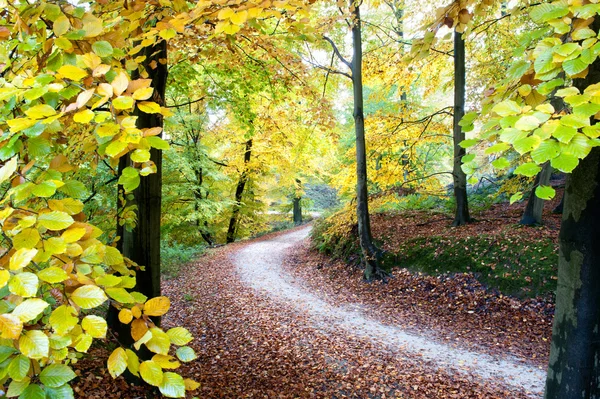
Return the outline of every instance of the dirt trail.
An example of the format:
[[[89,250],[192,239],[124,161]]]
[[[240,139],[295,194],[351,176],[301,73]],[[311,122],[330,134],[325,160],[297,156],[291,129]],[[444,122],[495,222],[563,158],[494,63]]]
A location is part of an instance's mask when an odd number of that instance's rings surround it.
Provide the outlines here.
[[[302,282],[282,270],[282,262],[289,248],[303,241],[308,236],[310,226],[302,229],[268,239],[251,243],[233,254],[232,258],[244,284],[276,301],[282,302],[308,317],[314,327],[328,334],[343,334],[363,339],[368,339],[377,345],[399,355],[405,354],[416,355],[447,372],[450,370],[493,382],[524,389],[531,393],[531,397],[541,397],[545,375],[544,371],[511,357],[499,358],[475,351],[458,348],[432,340],[425,331],[421,334],[411,333],[396,325],[387,325],[368,317],[361,306],[346,306],[342,307],[331,304],[306,288]]]

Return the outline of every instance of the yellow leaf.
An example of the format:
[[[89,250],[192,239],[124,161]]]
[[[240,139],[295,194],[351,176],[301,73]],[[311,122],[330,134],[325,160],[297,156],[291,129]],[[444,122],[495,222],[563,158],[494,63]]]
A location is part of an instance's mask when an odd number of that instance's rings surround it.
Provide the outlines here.
[[[136,305],[131,309],[132,313],[132,315],[136,318],[140,318],[141,316],[141,312],[140,308]]]
[[[85,37],[95,37],[103,33],[103,25],[101,20],[90,13],[86,13],[83,18],[82,23],[83,21],[83,29],[85,32]]]
[[[17,339],[20,337],[23,326],[23,322],[17,316],[10,314],[0,314],[0,337],[7,339]]]
[[[19,340],[19,349],[21,353],[29,358],[34,359],[41,359],[48,356],[49,350],[49,340],[47,336],[43,332],[36,330],[31,330],[26,332],[22,335]]]
[[[119,133],[120,129],[119,125],[112,123],[105,123],[97,128],[96,131],[96,135],[97,133],[100,138],[107,137],[111,137]]]
[[[171,372],[165,372],[163,376],[163,380],[159,387],[160,392],[165,396],[171,398],[181,398],[185,397],[185,384],[183,378],[179,374]]]
[[[147,348],[151,351],[155,353],[160,354],[167,355],[169,351],[171,342],[169,336],[165,332],[158,328],[151,328],[150,331],[152,334],[152,338],[145,343]]]
[[[73,315],[77,315],[76,309],[71,306],[65,305],[61,305],[52,312],[49,319],[50,326],[53,328],[56,333],[62,335],[66,334],[72,330],[78,323],[78,318]]]
[[[128,324],[133,320],[133,316],[131,311],[128,309],[125,308],[121,309],[118,315],[119,321],[124,324]]]
[[[233,24],[229,24],[223,27],[223,32],[230,35],[234,35],[236,33],[240,30],[240,26]]]
[[[248,12],[245,10],[232,14],[230,17],[231,22],[236,25],[243,25],[246,21],[248,17]]]
[[[200,383],[188,378],[186,378],[185,380],[184,378],[185,389],[188,391],[193,391],[199,388],[200,387]]]
[[[114,93],[113,86],[107,83],[102,83],[98,85],[97,89],[97,93],[103,97],[105,97],[112,98],[112,97]]]
[[[127,367],[130,372],[134,375],[139,377],[139,370],[140,364],[138,356],[132,350],[128,349],[126,349],[127,359]]]
[[[27,228],[22,231],[13,238],[13,245],[15,249],[19,249],[24,248],[29,249],[33,248],[37,245],[40,240],[40,235],[37,229],[33,228]]]
[[[93,70],[92,75],[94,77],[100,77],[105,75],[111,68],[111,66],[109,65],[104,64],[100,64]],[[111,88],[111,92],[112,94],[112,90]]]
[[[134,92],[132,97],[136,100],[146,100],[152,97],[152,95],[154,90],[151,86],[146,88],[142,88],[138,89]]]
[[[132,97],[126,96],[119,96],[112,101],[112,104],[114,108],[120,110],[130,109],[134,106],[134,101]]]
[[[141,102],[137,104],[138,107],[142,112],[150,114],[158,113],[162,112],[160,107],[157,103],[153,102]]]
[[[66,33],[70,28],[71,26],[69,19],[63,14],[56,18],[56,19],[53,24],[53,30],[56,36],[59,37]]]
[[[37,273],[40,280],[53,284],[62,282],[68,279],[68,275],[65,270],[55,266],[51,266],[43,269]]]
[[[71,243],[75,242],[79,240],[86,234],[86,229],[84,228],[80,228],[74,227],[66,230],[62,233],[61,238],[67,243]]]
[[[78,123],[86,124],[88,123],[94,118],[95,114],[94,112],[88,109],[76,113],[73,117],[73,120]]]
[[[4,269],[0,269],[0,289],[5,287],[8,282],[10,278],[10,273],[9,271]]]
[[[148,332],[148,328],[146,322],[142,319],[137,319],[132,322],[131,329],[131,334],[134,341],[138,341]]]
[[[113,80],[111,83],[112,89],[113,87],[113,92],[115,96],[120,96],[127,88],[129,84],[129,79],[126,73],[122,72],[120,72]]]
[[[230,8],[225,8],[221,10],[220,11],[218,14],[218,19],[222,20],[227,19],[229,19],[235,12]]]
[[[37,120],[26,118],[17,118],[15,119],[10,119],[6,120],[7,125],[9,126],[10,130],[12,133],[16,133],[23,130],[28,128],[36,124]]]
[[[24,323],[26,323],[33,320],[39,316],[50,305],[42,299],[36,298],[26,300],[20,304],[13,310],[12,315],[17,317]]]
[[[39,283],[39,279],[35,274],[27,272],[23,272],[12,276],[8,284],[10,292],[14,294],[25,298],[30,297],[36,296]]]
[[[64,65],[59,68],[57,72],[64,77],[71,80],[76,81],[80,81],[84,78],[88,76],[88,73],[84,70],[76,66],[70,65]]]
[[[87,352],[93,341],[93,337],[86,333],[83,333],[78,336],[75,341],[75,348],[78,352],[85,353]]]
[[[87,103],[92,97],[94,95],[95,89],[91,88],[93,89],[86,90],[81,92],[78,96],[76,101],[76,105],[78,109],[81,108],[87,104]]]
[[[35,256],[39,250],[33,249],[21,248],[12,255],[10,259],[10,270],[19,270],[29,265],[29,264]]]
[[[174,369],[178,368],[181,364],[175,357],[168,355],[161,354],[157,354],[153,356],[151,360],[157,363],[164,369]]]
[[[161,297],[152,298],[145,303],[144,308],[144,314],[150,316],[161,316],[165,314],[169,310],[170,306],[170,301],[168,297],[161,296]]]
[[[115,378],[122,374],[127,368],[127,360],[128,356],[123,348],[119,347],[114,350],[109,357],[107,363],[107,367],[110,374],[113,378]]]
[[[145,361],[140,364],[139,369],[142,379],[152,386],[159,386],[163,381],[163,373],[161,368],[156,362],[150,361]]]
[[[2,183],[12,177],[12,174],[16,171],[18,162],[18,158],[19,157],[15,156],[12,158],[3,165],[0,169],[0,183]]]
[[[55,115],[57,113],[54,108],[46,104],[39,104],[26,109],[25,114],[29,117],[35,119],[40,119]]]
[[[70,215],[75,215],[83,211],[84,205],[81,201],[74,199],[70,198],[66,198],[61,200],[49,200],[48,205],[51,210],[58,211],[63,211]]]
[[[51,211],[53,212],[44,213],[38,216],[38,224],[48,229],[49,230],[56,231],[65,229],[72,225],[74,222],[73,218],[65,212],[57,211]]]
[[[107,330],[107,324],[106,320],[101,317],[93,315],[87,315],[82,321],[82,327],[86,332],[88,334],[93,338],[105,338]]]
[[[80,307],[84,309],[90,309],[98,307],[102,304],[108,299],[106,295],[102,289],[97,286],[93,285],[85,285],[78,288],[71,294],[70,299],[76,304]]]

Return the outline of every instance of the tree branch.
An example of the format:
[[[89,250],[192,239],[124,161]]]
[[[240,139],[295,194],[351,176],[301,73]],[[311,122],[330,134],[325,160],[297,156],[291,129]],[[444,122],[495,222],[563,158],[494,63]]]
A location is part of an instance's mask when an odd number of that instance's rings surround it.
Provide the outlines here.
[[[352,64],[349,62],[342,56],[334,42],[329,38],[328,37],[323,35],[323,39],[330,43],[332,47],[335,54],[341,62],[345,64],[351,71],[352,69]]]

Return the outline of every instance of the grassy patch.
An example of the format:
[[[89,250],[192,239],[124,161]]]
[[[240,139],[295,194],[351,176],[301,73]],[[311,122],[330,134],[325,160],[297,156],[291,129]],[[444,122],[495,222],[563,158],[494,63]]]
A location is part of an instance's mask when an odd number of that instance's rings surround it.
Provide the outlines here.
[[[434,275],[449,273],[471,272],[482,283],[505,294],[521,297],[532,297],[553,292],[556,288],[556,270],[558,259],[554,244],[548,239],[537,241],[531,241],[519,236],[501,238],[497,236],[484,235],[477,237],[458,238],[437,236],[423,238],[416,238],[405,243],[394,257],[394,265]]]
[[[190,246],[173,241],[174,242],[167,242],[163,241],[161,244],[161,275],[168,279],[173,278],[178,276],[183,265],[193,260],[197,256],[203,253],[205,249],[205,247],[201,245]]]

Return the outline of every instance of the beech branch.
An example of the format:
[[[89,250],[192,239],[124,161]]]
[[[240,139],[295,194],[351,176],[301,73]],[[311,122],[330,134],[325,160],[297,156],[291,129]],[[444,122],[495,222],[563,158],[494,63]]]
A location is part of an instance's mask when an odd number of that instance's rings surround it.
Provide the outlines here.
[[[341,54],[339,50],[335,44],[331,39],[326,36],[323,36],[323,39],[330,43],[332,47],[335,54],[341,62],[345,64],[351,71],[352,69],[352,64],[345,59]]]

